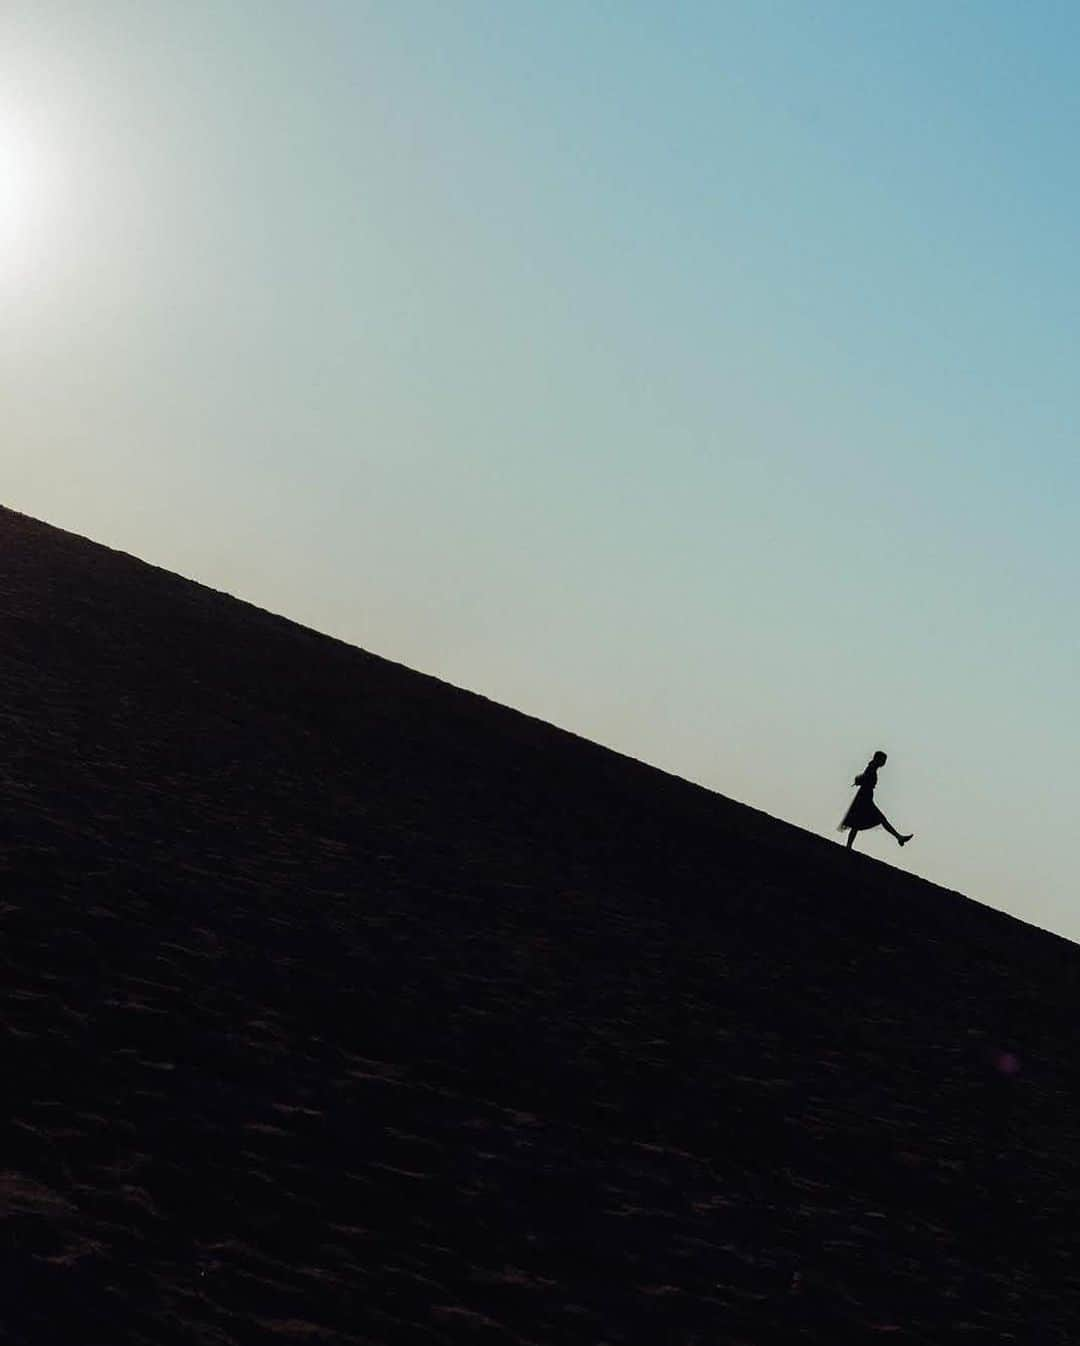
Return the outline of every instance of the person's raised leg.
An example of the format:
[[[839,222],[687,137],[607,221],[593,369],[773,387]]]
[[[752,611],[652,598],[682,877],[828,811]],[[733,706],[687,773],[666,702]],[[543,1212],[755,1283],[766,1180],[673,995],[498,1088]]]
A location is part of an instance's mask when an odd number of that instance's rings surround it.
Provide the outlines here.
[[[881,820],[884,827],[898,842],[900,846],[905,845],[912,838],[914,834],[901,834],[882,816]]]

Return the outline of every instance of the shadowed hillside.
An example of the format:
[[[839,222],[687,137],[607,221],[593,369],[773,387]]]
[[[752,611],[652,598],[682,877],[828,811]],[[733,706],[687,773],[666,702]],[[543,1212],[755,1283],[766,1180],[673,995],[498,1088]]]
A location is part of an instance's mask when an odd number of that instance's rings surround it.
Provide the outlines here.
[[[546,725],[20,515],[0,510],[0,712],[3,722],[0,918],[6,1099],[1,1184],[4,1342],[83,1345],[283,1343],[693,1343],[1074,1341],[1079,1304],[1076,1253],[1080,1070],[1074,1052],[1080,961],[1069,943]]]

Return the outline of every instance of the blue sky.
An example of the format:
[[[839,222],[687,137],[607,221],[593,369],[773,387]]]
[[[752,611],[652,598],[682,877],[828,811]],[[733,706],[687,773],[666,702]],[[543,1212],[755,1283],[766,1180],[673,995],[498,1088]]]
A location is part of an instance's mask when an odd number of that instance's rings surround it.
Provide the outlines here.
[[[573,3],[551,0],[131,4],[129,0],[10,0],[0,27],[0,187],[0,389],[6,418],[0,499],[562,725],[831,836],[855,772],[878,745],[890,751],[879,800],[918,840],[901,854],[881,833],[863,839],[865,849],[1043,925],[1080,937],[1074,890],[1075,625],[1078,276],[1078,12],[1061,4]]]

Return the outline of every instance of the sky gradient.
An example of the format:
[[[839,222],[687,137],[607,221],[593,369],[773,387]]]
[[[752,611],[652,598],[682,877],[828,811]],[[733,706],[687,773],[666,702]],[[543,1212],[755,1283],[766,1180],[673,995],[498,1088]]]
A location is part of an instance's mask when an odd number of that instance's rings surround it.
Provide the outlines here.
[[[543,0],[235,0],[7,0],[0,15],[0,500],[617,748],[836,840],[852,777],[876,747],[890,752],[877,797],[892,821],[917,839],[901,853],[883,832],[862,835],[859,849],[1078,939],[1073,771],[1077,742],[1076,568],[1080,174],[1076,166],[1080,11],[1060,3],[748,3]]]

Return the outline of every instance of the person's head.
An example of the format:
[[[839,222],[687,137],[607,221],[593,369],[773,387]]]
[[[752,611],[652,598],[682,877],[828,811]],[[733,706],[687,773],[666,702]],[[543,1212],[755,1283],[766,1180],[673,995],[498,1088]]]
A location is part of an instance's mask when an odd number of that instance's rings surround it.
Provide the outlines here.
[[[881,750],[877,750],[873,755],[870,763],[876,767],[880,767],[884,765],[887,760],[887,754]]]

